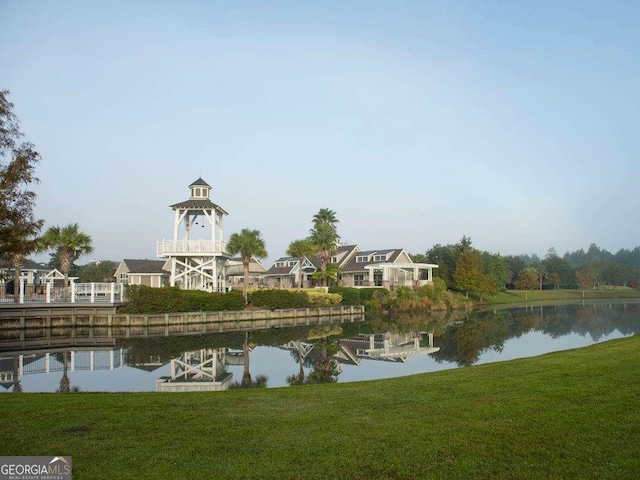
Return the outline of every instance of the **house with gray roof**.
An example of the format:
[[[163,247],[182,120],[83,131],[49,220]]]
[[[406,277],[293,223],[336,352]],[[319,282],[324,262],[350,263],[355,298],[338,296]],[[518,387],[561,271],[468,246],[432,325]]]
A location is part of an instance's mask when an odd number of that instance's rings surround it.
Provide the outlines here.
[[[166,260],[130,259],[123,259],[120,263],[114,275],[116,282],[126,285],[143,285],[153,287],[159,287],[166,286],[169,281],[169,271],[165,269]]]
[[[341,285],[349,287],[377,287],[392,288],[399,286],[417,287],[432,282],[432,270],[438,265],[430,264],[415,263],[403,249],[380,249],[363,251],[359,250],[349,257],[341,270]],[[421,271],[427,271],[427,279],[421,280]]]
[[[288,288],[297,288],[300,280],[300,275],[302,275],[302,284],[303,288],[308,288],[313,286],[313,280],[312,275],[317,269],[316,265],[306,256],[300,269],[300,262],[298,257],[281,257],[275,261],[274,265],[265,273],[264,280],[268,288],[277,288],[281,289]]]
[[[231,289],[243,289],[244,281],[244,265],[241,257],[229,258],[225,267],[225,272],[227,287]],[[259,259],[252,257],[249,266],[249,275],[248,288],[251,289],[263,288],[265,286],[264,277],[267,271],[266,267],[261,263]]]

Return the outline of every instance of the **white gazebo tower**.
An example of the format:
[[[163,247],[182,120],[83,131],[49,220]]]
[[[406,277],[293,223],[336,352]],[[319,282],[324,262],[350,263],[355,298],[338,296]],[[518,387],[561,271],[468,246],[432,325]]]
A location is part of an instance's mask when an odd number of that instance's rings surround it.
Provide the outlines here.
[[[211,187],[200,177],[189,186],[191,193],[189,200],[171,206],[175,213],[173,240],[158,240],[157,245],[157,256],[168,258],[164,269],[170,270],[170,285],[184,289],[214,291],[225,290],[225,264],[230,256],[226,252],[226,245],[223,228],[223,216],[228,213],[210,200]]]

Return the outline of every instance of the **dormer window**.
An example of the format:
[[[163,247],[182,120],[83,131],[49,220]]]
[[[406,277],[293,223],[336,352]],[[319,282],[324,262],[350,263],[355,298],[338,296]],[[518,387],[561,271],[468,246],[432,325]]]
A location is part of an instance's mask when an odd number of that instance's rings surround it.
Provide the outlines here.
[[[281,268],[286,266],[286,262],[276,262],[275,265],[277,268]]]
[[[374,255],[374,261],[378,262],[382,262],[387,261],[387,254],[376,254],[378,255]]]
[[[369,256],[367,255],[359,255],[361,256],[356,256],[356,262],[368,262],[369,260]]]

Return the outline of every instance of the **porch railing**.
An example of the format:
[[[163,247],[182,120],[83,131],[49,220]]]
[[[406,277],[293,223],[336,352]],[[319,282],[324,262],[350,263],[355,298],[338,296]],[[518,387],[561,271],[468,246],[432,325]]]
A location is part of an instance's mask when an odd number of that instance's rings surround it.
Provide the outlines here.
[[[188,254],[203,254],[226,253],[226,242],[222,241],[202,240],[159,240],[157,243],[157,255],[179,254],[181,253]]]
[[[0,303],[16,303],[20,304],[29,303],[109,303],[113,304],[125,301],[124,286],[118,283],[72,283],[67,287],[56,285],[50,282],[42,285],[27,284],[21,281],[16,292],[12,284],[0,283]]]

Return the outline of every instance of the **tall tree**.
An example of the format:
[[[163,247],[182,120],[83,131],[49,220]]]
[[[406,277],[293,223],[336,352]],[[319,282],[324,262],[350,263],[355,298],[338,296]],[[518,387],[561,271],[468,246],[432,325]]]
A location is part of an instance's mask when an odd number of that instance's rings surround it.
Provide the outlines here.
[[[312,242],[308,239],[302,239],[300,240],[296,240],[290,243],[287,254],[293,257],[297,257],[299,262],[299,266],[298,291],[302,288],[303,280],[304,273],[302,269],[305,258],[312,255],[314,251],[314,246]]]
[[[337,232],[337,223],[339,223],[336,214],[333,210],[326,208],[322,208],[313,217],[313,227],[310,231],[309,241],[314,244],[314,252],[319,259],[321,276],[324,285],[327,285],[327,266],[337,249],[338,242],[340,237]]]
[[[68,283],[69,273],[74,262],[79,258],[93,252],[92,240],[90,236],[80,230],[79,225],[76,223],[63,227],[55,226],[48,229],[40,239],[39,249],[44,250],[56,250],[60,263],[60,269],[64,275],[65,279],[65,300],[66,298],[66,288]]]
[[[516,289],[525,290],[525,299],[528,299],[528,291],[538,288],[539,275],[537,270],[533,267],[527,267],[521,271],[515,284]]]
[[[227,245],[227,250],[231,255],[240,254],[242,259],[244,270],[243,294],[246,302],[248,299],[249,268],[252,257],[261,258],[267,257],[266,245],[259,230],[253,230],[245,227],[241,232],[232,234]]]
[[[337,231],[337,224],[340,221],[337,219],[336,212],[330,209],[326,208],[321,208],[318,213],[314,215],[313,220],[314,227],[316,227],[320,224],[325,224],[330,225],[333,229]]]
[[[20,281],[20,272],[25,257],[36,250],[38,245],[37,238],[44,221],[36,219],[33,210],[36,194],[28,188],[39,181],[35,176],[35,166],[40,162],[40,156],[31,143],[21,141],[23,135],[20,129],[19,122],[13,111],[13,104],[8,101],[8,91],[4,90],[0,92],[0,258],[10,262],[14,271],[15,295],[18,295],[18,285]]]
[[[310,232],[310,236],[308,239],[314,246],[314,252],[318,258],[320,265],[321,278],[324,285],[327,283],[327,266],[337,250],[337,244],[338,236],[336,230],[331,225],[324,223],[318,223]]]
[[[456,287],[459,291],[465,291],[467,298],[470,291],[480,293],[487,287],[486,283],[487,279],[484,276],[480,254],[475,250],[471,248],[465,248],[458,256],[456,263],[456,269],[454,275],[454,279]]]

